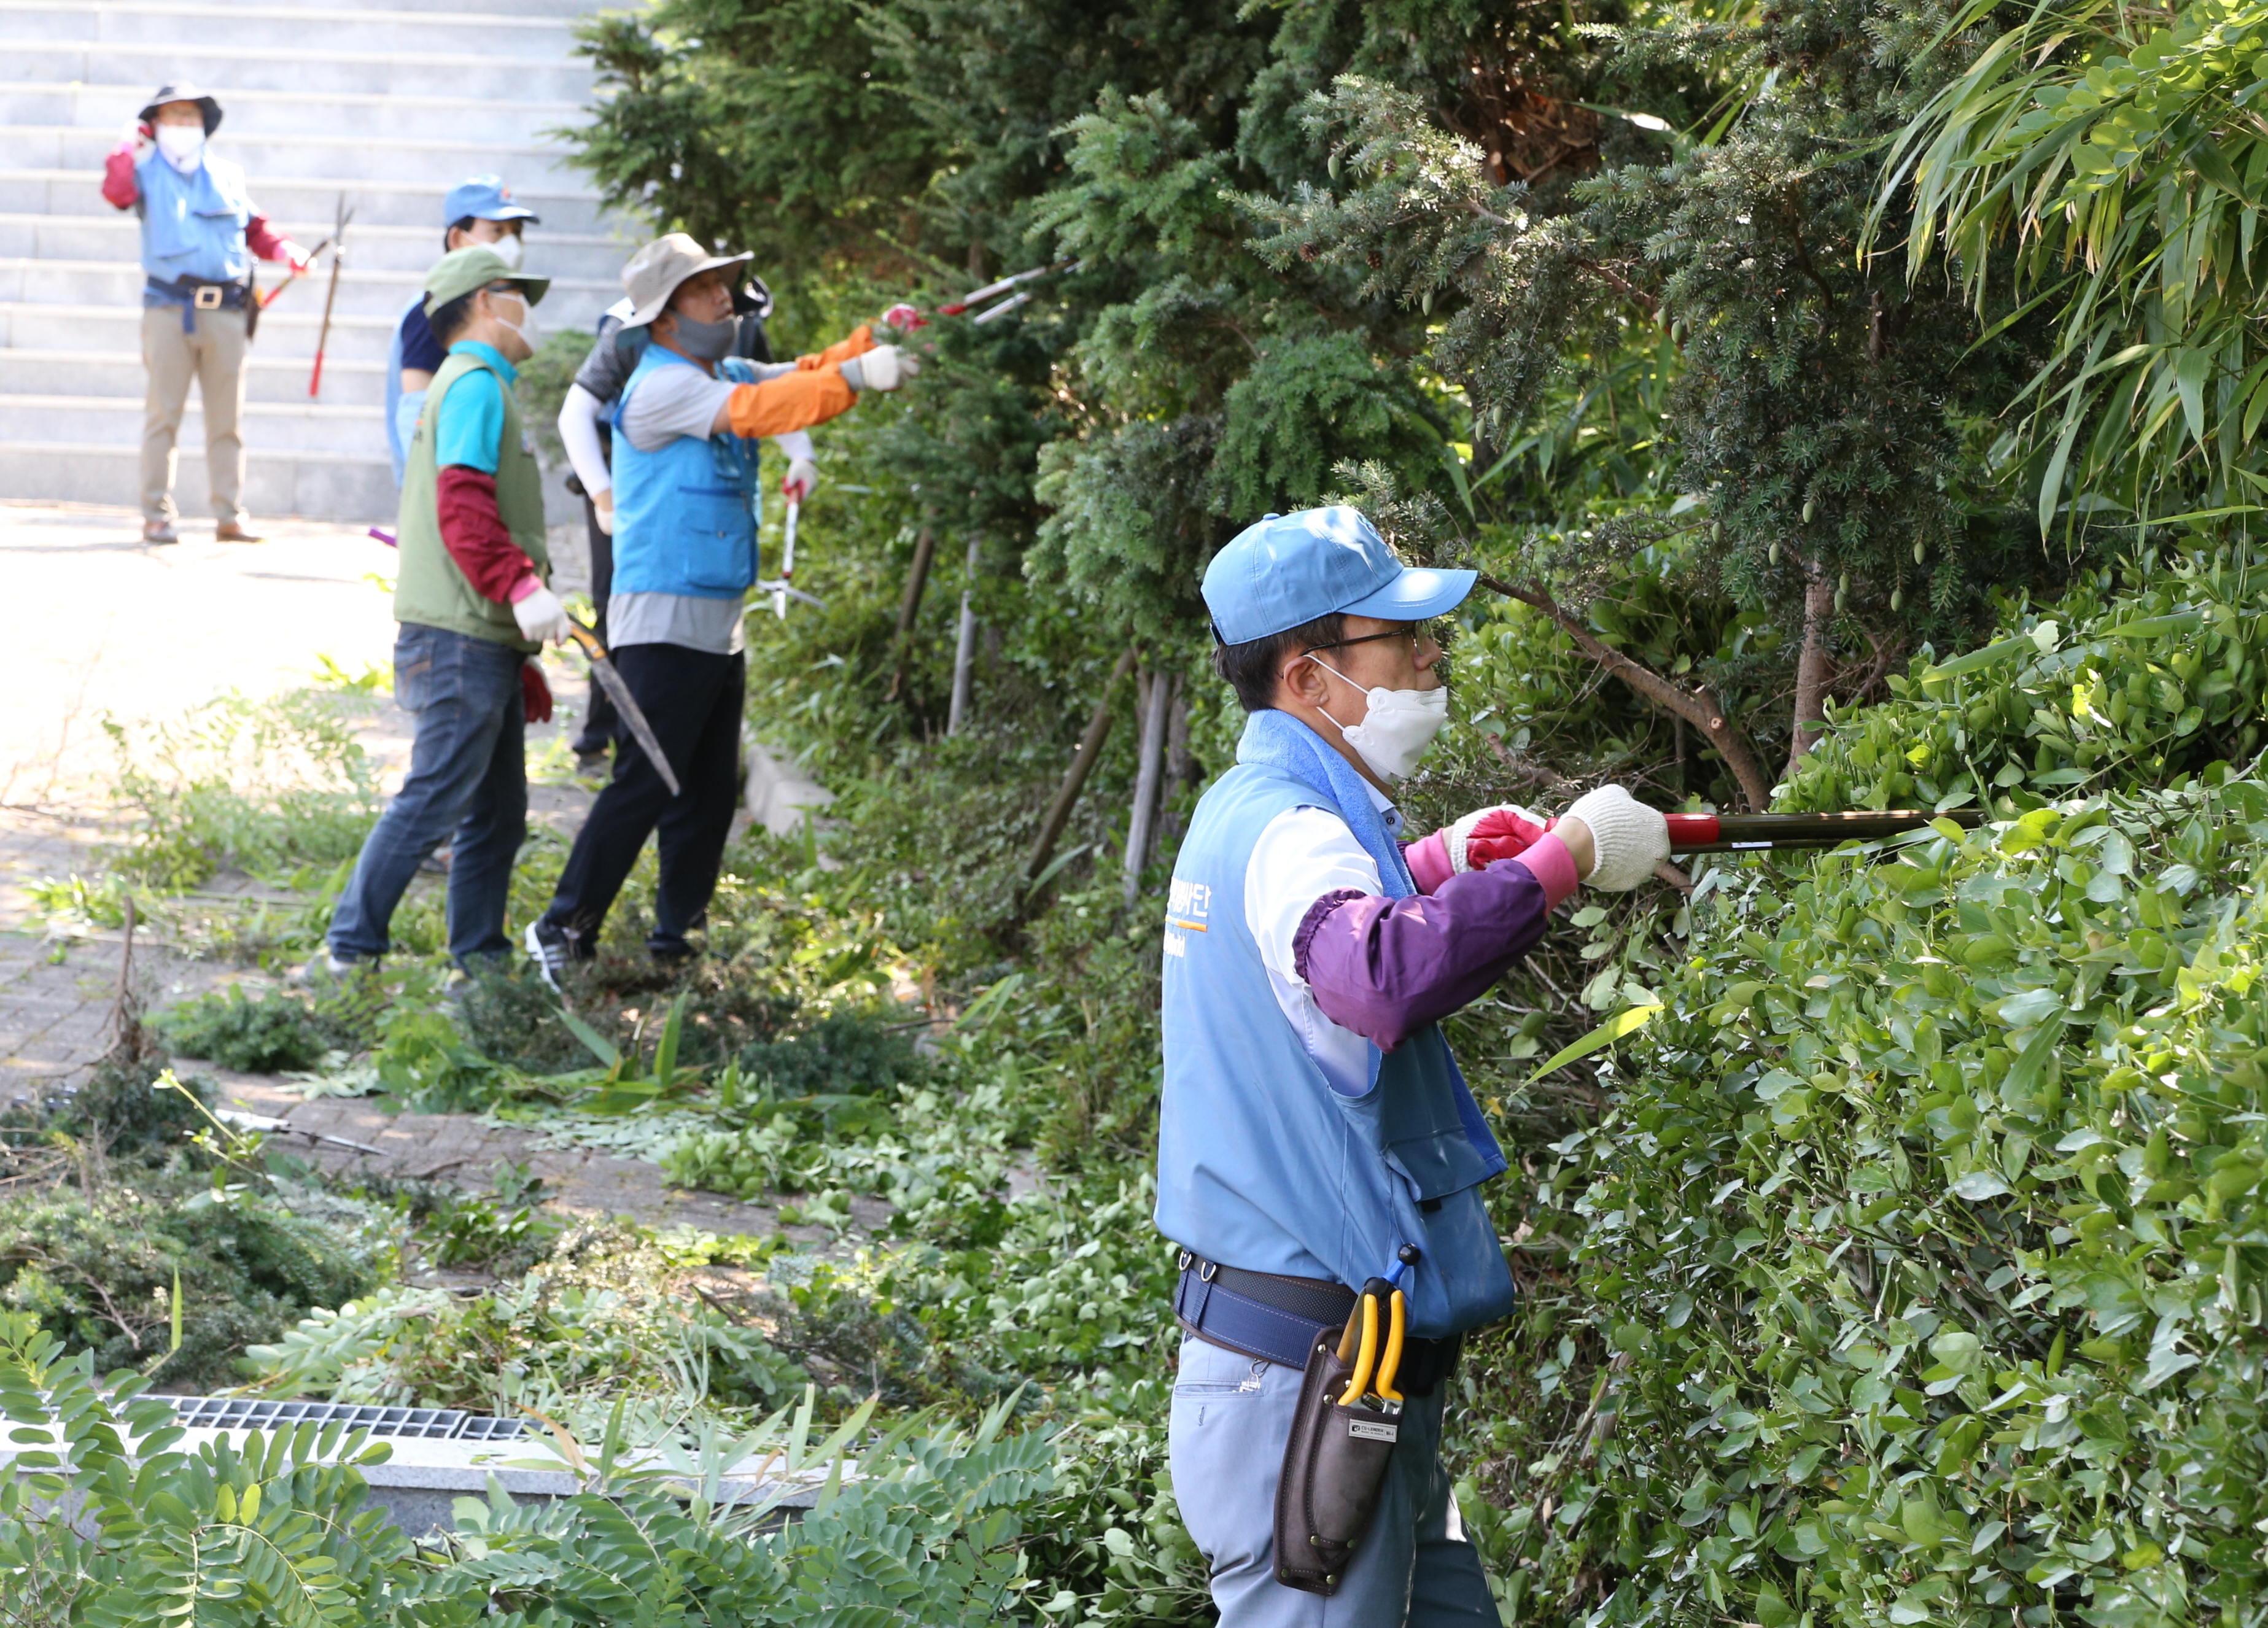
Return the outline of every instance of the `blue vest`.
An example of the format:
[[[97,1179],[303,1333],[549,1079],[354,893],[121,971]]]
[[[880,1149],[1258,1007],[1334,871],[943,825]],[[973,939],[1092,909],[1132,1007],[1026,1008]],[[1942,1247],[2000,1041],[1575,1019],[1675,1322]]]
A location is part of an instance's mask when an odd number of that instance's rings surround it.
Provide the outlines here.
[[[757,534],[761,501],[757,443],[727,432],[707,437],[678,436],[652,452],[640,452],[618,431],[622,416],[644,381],[663,367],[698,365],[660,344],[650,344],[607,416],[618,428],[613,440],[615,512],[613,593],[656,593],[710,599],[738,599],[755,583],[758,573]],[[754,370],[747,361],[727,357],[718,365],[720,376],[735,383],[755,382]]]
[[[1167,1237],[1210,1260],[1249,1271],[1333,1280],[1352,1288],[1387,1271],[1403,1243],[1416,1243],[1423,1256],[1405,1280],[1413,1335],[1435,1337],[1484,1325],[1512,1312],[1515,1288],[1478,1185],[1506,1168],[1506,1159],[1478,1116],[1438,1027],[1428,1027],[1388,1054],[1375,1051],[1370,1089],[1358,1097],[1335,1091],[1279,1009],[1245,912],[1244,881],[1254,845],[1273,818],[1299,806],[1331,807],[1330,799],[1284,770],[1247,762],[1230,770],[1204,794],[1174,867],[1165,933],[1161,1010],[1164,1049],[1156,1224]]]
[[[249,275],[253,261],[245,237],[253,211],[239,166],[209,156],[195,173],[184,176],[160,155],[153,153],[136,166],[136,173],[142,196],[142,264],[150,276],[169,282],[186,275],[213,282],[243,281]]]

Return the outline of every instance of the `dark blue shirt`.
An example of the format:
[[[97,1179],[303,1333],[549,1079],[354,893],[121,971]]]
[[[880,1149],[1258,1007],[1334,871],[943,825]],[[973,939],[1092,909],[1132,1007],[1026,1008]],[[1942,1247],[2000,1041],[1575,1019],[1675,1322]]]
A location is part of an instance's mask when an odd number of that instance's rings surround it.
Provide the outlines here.
[[[421,298],[405,313],[399,328],[400,366],[406,370],[438,372],[446,358],[446,351],[433,334]]]

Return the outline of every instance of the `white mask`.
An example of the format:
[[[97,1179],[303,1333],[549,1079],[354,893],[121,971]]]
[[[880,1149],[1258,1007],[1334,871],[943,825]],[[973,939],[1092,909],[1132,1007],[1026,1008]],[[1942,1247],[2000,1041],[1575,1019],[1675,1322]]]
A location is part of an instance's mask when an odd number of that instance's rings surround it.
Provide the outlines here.
[[[206,136],[202,126],[167,123],[157,126],[156,143],[161,154],[172,166],[183,174],[194,173],[202,163]]]
[[[515,323],[504,315],[502,310],[491,305],[491,313],[498,323],[513,333],[528,347],[531,356],[541,347],[541,338],[532,308],[525,309],[525,323]]]
[[[523,239],[518,233],[511,233],[486,246],[499,256],[508,267],[516,271],[521,269],[524,262],[525,247]]]
[[[1445,686],[1425,690],[1373,688],[1367,690],[1368,711],[1364,721],[1349,728],[1327,711],[1323,715],[1339,727],[1345,742],[1381,779],[1399,780],[1414,769],[1448,718],[1448,694]],[[1348,683],[1354,682],[1311,654],[1308,659]]]

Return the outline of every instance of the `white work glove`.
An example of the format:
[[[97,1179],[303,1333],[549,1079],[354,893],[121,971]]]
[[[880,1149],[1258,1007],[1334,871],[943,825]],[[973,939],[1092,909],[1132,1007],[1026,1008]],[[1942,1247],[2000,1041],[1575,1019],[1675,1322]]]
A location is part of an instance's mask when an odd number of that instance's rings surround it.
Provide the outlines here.
[[[788,501],[800,504],[808,501],[818,482],[819,473],[815,462],[806,457],[792,457],[782,485],[783,495]]]
[[[1582,820],[1592,834],[1594,855],[1591,873],[1582,879],[1587,885],[1607,891],[1629,891],[1652,877],[1655,866],[1668,858],[1670,851],[1668,828],[1664,814],[1635,800],[1624,787],[1609,785],[1584,794],[1561,817]]]
[[[548,587],[539,584],[531,593],[512,604],[512,610],[523,637],[541,643],[548,642],[564,643],[570,637],[570,623],[563,603]]]
[[[122,136],[122,145],[131,150],[134,161],[137,166],[156,150],[154,140],[143,122],[138,118],[128,121]]]
[[[885,344],[839,364],[839,372],[854,390],[895,391],[922,370],[918,357],[897,346]]]
[[[606,488],[591,494],[596,524],[602,534],[612,537],[615,527],[614,498],[611,488]]]

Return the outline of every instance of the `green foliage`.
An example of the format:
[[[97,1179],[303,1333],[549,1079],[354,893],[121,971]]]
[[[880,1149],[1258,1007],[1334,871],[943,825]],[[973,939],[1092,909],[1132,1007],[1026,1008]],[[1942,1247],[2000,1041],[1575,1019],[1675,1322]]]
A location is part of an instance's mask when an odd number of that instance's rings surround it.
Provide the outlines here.
[[[2021,437],[2043,458],[2036,502],[2043,533],[2063,513],[2071,530],[2084,528],[2095,511],[2254,502],[2264,479],[2252,435],[2268,405],[2268,357],[2253,327],[2262,292],[2254,246],[2268,156],[2257,118],[2268,9],[2244,0],[2213,0],[2162,11],[2083,2],[2033,12],[1978,54],[1905,127],[1885,169],[1882,207],[1912,199],[1906,260],[1917,280],[1937,252],[1980,310],[2008,296],[2035,300],[2053,320],[2054,349],[2009,412]]]
[[[272,1073],[314,1069],[329,1051],[360,1050],[374,1036],[367,995],[337,986],[312,1001],[280,990],[265,990],[257,998],[248,998],[241,985],[232,985],[176,1005],[154,1021],[174,1051],[239,1072]]]
[[[2123,1624],[2192,1622],[2255,1601],[2264,1366],[2257,1253],[2264,1019],[2257,962],[2268,917],[2268,785],[2204,763],[2259,704],[2135,704],[2115,726],[2088,702],[2100,674],[2172,677],[2166,663],[2225,659],[2253,626],[2246,570],[2224,559],[2088,588],[2055,610],[2067,637],[2030,615],[1947,674],[1911,678],[1905,700],[1843,719],[1788,793],[1816,807],[1907,773],[1889,796],[1962,798],[1999,779],[1999,821],[1830,856],[1731,862],[1702,877],[1690,955],[1660,981],[1662,1009],[1601,1073],[1602,1110],[1540,1149],[1522,1204],[1532,1261],[1557,1263],[1502,1343],[1477,1364],[1467,1404],[1484,1456],[1473,1487],[1497,1506],[1473,1520],[1510,1610],[1635,1624],[1722,1613],[1757,1622],[2002,1622],[2019,1610]],[[2100,748],[2083,772],[2047,744],[2069,735],[2074,702]]]
[[[514,392],[523,414],[523,420],[546,461],[554,468],[565,468],[569,463],[557,431],[557,417],[573,379],[592,349],[590,336],[578,329],[546,335],[534,354],[518,365]]]

